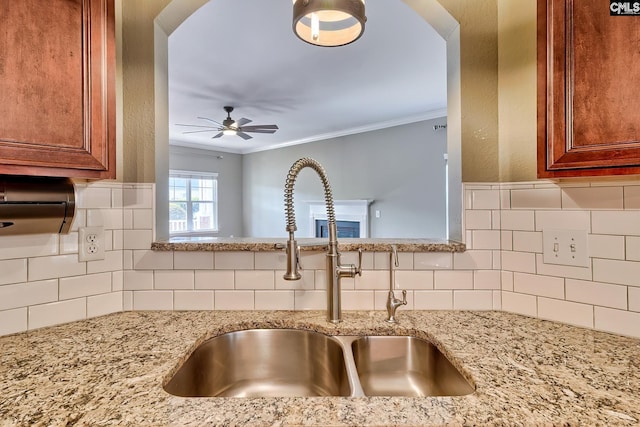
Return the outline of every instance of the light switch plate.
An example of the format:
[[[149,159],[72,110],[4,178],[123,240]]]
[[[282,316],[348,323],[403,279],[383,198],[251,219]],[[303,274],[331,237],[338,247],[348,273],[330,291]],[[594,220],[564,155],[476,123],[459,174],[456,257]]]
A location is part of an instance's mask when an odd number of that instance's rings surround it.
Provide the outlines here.
[[[588,252],[588,239],[586,230],[569,230],[543,229],[543,262],[547,264],[554,264],[570,266],[589,267],[590,264]]]

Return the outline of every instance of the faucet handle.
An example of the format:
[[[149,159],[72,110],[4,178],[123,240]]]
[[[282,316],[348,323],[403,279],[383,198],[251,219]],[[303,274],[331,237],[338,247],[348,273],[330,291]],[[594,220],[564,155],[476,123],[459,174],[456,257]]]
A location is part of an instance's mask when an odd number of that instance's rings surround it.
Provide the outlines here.
[[[404,288],[402,291],[403,300],[402,298],[402,305],[407,305],[407,292]]]
[[[358,251],[358,264],[355,271],[355,274],[362,276],[362,268],[363,252],[362,248],[359,248]]]

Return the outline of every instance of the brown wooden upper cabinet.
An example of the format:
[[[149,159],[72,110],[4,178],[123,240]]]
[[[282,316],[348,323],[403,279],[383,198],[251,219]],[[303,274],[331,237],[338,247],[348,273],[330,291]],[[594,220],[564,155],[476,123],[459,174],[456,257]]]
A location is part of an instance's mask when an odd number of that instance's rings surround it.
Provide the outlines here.
[[[538,177],[545,178],[632,174],[640,174],[640,15],[633,16],[633,2],[614,2],[630,4],[631,10],[622,9],[620,5],[604,0],[538,0]]]
[[[97,179],[115,178],[115,75],[114,0],[0,0],[0,174],[58,176]]]

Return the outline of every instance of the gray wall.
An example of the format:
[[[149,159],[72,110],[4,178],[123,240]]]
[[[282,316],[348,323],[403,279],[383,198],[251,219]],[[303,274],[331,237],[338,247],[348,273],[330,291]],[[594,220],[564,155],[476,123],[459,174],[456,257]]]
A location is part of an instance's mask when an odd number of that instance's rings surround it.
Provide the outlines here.
[[[369,210],[371,214],[378,210],[382,213],[379,219],[372,215],[370,227],[371,238],[396,237],[401,238],[424,237],[442,238],[446,236],[445,154],[446,150],[446,131],[433,131],[433,125],[446,123],[446,118],[441,118],[369,132],[267,151],[243,155],[243,218],[245,235],[256,237],[275,237],[286,236],[285,227],[283,189],[287,173],[293,162],[302,157],[312,157],[324,166],[333,190],[334,199],[375,199]],[[295,186],[295,201],[297,225],[301,236],[308,232],[308,207],[303,201],[323,199],[322,187],[319,179],[313,170],[307,168],[301,171]]]
[[[218,173],[218,195],[219,231],[215,236],[224,237],[233,236],[238,237],[243,236],[242,211],[242,172],[243,166],[242,155],[229,153],[175,146],[170,146],[169,169],[205,172],[213,172]],[[217,156],[222,156],[221,160]]]

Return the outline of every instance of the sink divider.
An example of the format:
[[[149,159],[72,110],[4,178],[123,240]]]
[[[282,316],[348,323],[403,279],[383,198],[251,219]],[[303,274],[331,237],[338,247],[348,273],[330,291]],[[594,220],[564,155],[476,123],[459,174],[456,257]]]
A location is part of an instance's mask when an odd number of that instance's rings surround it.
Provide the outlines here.
[[[356,367],[355,361],[352,349],[352,343],[356,340],[360,338],[360,336],[337,336],[330,336],[339,343],[342,349],[346,368],[347,375],[351,391],[350,397],[366,397],[366,396],[362,388],[358,373]]]

